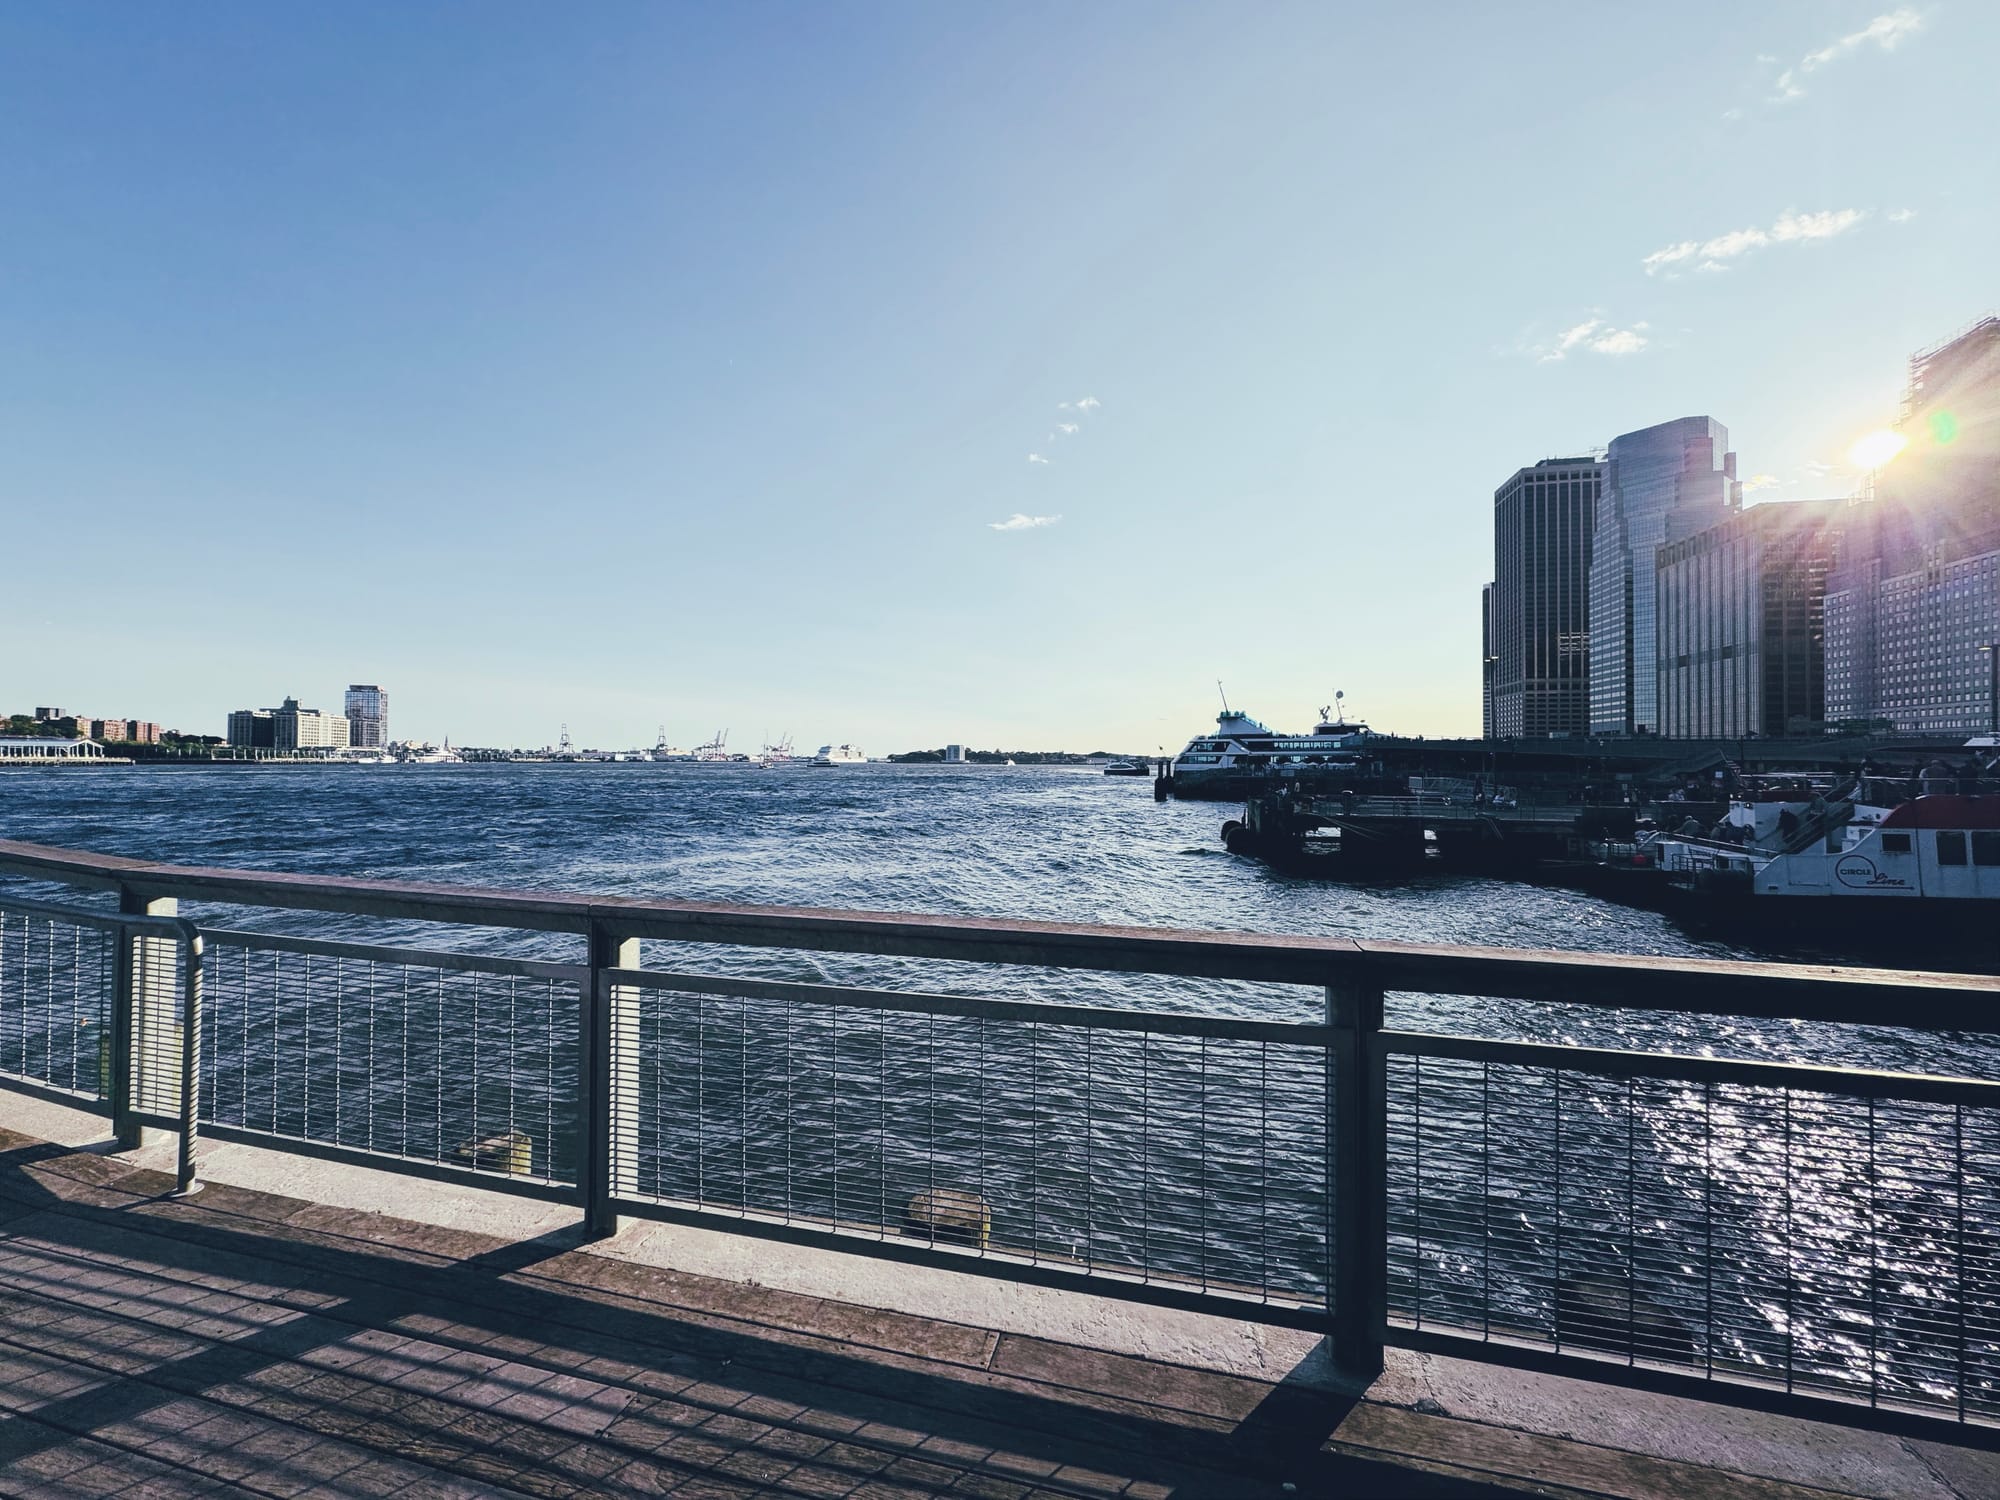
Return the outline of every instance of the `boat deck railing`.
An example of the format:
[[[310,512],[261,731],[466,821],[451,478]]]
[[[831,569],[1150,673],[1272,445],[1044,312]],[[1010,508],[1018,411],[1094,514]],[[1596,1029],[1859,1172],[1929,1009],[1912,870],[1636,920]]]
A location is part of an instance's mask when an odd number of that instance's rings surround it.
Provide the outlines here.
[[[195,1182],[203,1140],[228,1140],[574,1204],[599,1233],[626,1217],[662,1219],[1325,1333],[1340,1369],[1367,1379],[1391,1344],[1919,1431],[2000,1430],[2000,1084],[1992,1079],[1448,1034],[1387,1019],[1478,1012],[1424,1001],[1444,995],[1522,1002],[1560,1036],[1566,1014],[1732,1017],[1949,1034],[2000,1031],[2000,979],[1973,976],[642,900],[183,867],[0,841],[0,875],[71,888],[61,901],[0,896],[0,1086],[101,1113],[127,1145],[149,1127],[180,1132],[182,1184]],[[934,959],[996,968],[1057,997],[1095,972],[1279,987],[1259,1015],[1012,999],[723,972],[739,949],[875,956],[892,976]],[[564,936],[560,962],[317,937],[307,913]],[[183,901],[207,914],[254,908],[259,929],[180,914]],[[673,944],[674,967],[646,963],[647,944]]]

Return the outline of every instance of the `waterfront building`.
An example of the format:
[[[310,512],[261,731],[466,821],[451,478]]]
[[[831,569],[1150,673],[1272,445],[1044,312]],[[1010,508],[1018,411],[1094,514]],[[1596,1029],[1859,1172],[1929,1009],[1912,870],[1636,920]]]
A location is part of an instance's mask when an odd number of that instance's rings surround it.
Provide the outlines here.
[[[961,744],[950,744],[945,747],[944,754],[944,763],[949,764],[966,764],[965,746]]]
[[[1589,589],[1589,646],[1588,731],[1600,735],[1658,733],[1656,554],[1659,547],[1719,523],[1740,506],[1741,489],[1725,426],[1707,416],[1690,416],[1615,437],[1607,450],[1603,495],[1593,540]]]
[[[243,709],[231,712],[227,721],[227,742],[233,748],[270,749],[274,744],[274,724],[272,710]]]
[[[54,723],[66,717],[65,711],[61,707],[45,706],[37,706],[34,710],[33,717],[38,721],[46,723]]]
[[[1986,318],[1953,338],[1912,357],[1901,431],[1909,445],[1874,478],[1875,495],[1828,584],[1826,607],[1826,714],[1832,722],[1886,720],[1903,731],[1978,732],[2000,722],[1993,648],[2000,643],[2000,318]]]
[[[263,710],[244,709],[232,712],[228,720],[228,740],[232,747],[284,751],[345,748],[350,744],[348,720],[343,716],[325,714],[322,710],[301,707],[296,698],[288,697],[279,708]]]
[[[288,697],[278,709],[272,711],[273,731],[273,748],[278,750],[323,749],[346,748],[349,744],[349,724],[344,716],[328,714],[320,710],[301,707],[295,698]]]
[[[1813,731],[1824,721],[1824,609],[1826,582],[1856,501],[1771,502],[1744,510],[1717,525],[1659,547],[1656,556],[1658,733],[1674,737],[1728,738]]]
[[[48,761],[53,760],[82,760],[103,757],[103,747],[87,739],[40,737],[0,736],[0,760]]]
[[[129,719],[101,718],[71,714],[52,709],[46,711],[54,716],[43,721],[53,724],[67,735],[109,743],[127,742],[142,743],[158,743],[161,736],[160,726],[154,722]],[[43,710],[38,709],[37,718],[43,718]]]
[[[350,745],[355,748],[382,749],[388,745],[388,694],[380,686],[355,684],[348,687],[345,695],[344,714],[348,724]]]
[[[1593,538],[1604,481],[1604,464],[1594,456],[1544,460],[1514,473],[1494,494],[1494,581],[1484,590],[1483,671],[1486,687],[1485,729],[1488,737],[1539,737],[1583,734],[1588,726],[1589,604]]]

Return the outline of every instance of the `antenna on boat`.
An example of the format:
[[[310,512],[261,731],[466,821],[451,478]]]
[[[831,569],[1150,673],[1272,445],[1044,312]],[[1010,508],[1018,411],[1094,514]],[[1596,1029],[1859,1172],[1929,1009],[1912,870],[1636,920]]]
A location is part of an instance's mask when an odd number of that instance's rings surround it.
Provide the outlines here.
[[[1222,681],[1218,679],[1216,684],[1225,714],[1229,712],[1229,707],[1223,685]]]
[[[1336,708],[1339,713],[1339,717],[1336,722],[1344,723],[1344,690],[1336,690]]]

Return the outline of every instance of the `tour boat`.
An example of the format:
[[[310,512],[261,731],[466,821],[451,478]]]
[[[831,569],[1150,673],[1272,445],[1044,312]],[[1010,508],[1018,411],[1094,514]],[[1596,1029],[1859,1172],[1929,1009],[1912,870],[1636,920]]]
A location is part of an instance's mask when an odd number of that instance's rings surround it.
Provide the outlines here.
[[[1809,915],[1817,921],[1848,922],[1863,909],[1882,911],[1889,922],[1900,924],[1917,915],[1975,919],[1984,925],[2000,914],[2000,793],[1937,792],[1905,800],[1874,800],[1858,788],[1851,797],[1733,802],[1717,837],[1667,833],[1642,846],[1669,890],[1713,909],[1728,908],[1758,918]],[[1881,903],[1898,903],[1893,913]]]
[[[864,764],[868,758],[861,750],[850,744],[821,746],[811,764],[820,767],[831,767]]]
[[[1253,795],[1278,779],[1303,777],[1330,780],[1354,779],[1371,774],[1370,729],[1365,723],[1332,716],[1334,710],[1322,707],[1319,720],[1310,736],[1293,736],[1275,732],[1248,715],[1225,706],[1212,733],[1195,737],[1171,763],[1170,783],[1174,796],[1187,799],[1234,800]]]

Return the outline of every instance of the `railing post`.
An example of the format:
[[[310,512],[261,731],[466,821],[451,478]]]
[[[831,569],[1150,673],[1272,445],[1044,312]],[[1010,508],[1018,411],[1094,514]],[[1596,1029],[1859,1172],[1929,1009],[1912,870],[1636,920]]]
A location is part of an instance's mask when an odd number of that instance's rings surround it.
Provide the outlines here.
[[[184,924],[182,1013],[182,1035],[179,1153],[176,1192],[184,1196],[200,1190],[196,1157],[199,1123],[203,981],[203,939],[191,922]]]
[[[112,1057],[109,1085],[109,1102],[116,1145],[123,1150],[135,1149],[146,1143],[147,1132],[133,1117],[139,1103],[141,1073],[146,1063],[146,1042],[156,1026],[150,1011],[149,976],[160,962],[157,940],[120,927],[114,965],[111,1027]],[[179,906],[175,898],[145,898],[122,884],[119,889],[119,913],[124,916],[176,917]]]
[[[1329,1237],[1333,1265],[1329,1281],[1333,1362],[1340,1376],[1367,1383],[1381,1374],[1387,1310],[1387,1122],[1386,1055],[1382,1049],[1383,993],[1379,985],[1342,976],[1326,990],[1326,1023],[1334,1034],[1327,1055],[1327,1106]]]
[[[637,1117],[636,1113],[637,997],[612,984],[610,970],[640,966],[640,940],[619,935],[597,921],[590,922],[587,940],[588,981],[583,994],[580,1041],[578,1174],[586,1234],[605,1238],[617,1232],[616,1195],[636,1189]]]

